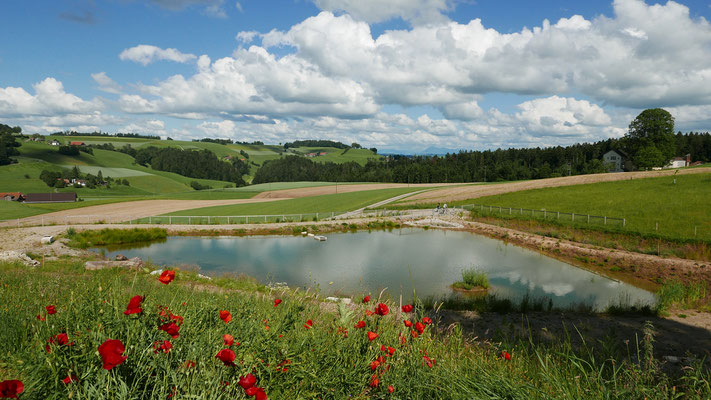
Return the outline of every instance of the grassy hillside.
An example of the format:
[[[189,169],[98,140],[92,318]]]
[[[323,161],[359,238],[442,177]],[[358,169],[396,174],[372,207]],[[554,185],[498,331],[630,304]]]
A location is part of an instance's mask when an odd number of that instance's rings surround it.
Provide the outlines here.
[[[387,189],[326,195],[283,200],[271,202],[225,206],[209,207],[182,211],[165,215],[182,216],[217,216],[262,215],[291,214],[323,212],[340,212],[354,210],[402,194],[422,190],[422,188],[400,188],[398,189]]]
[[[657,234],[671,238],[690,238],[711,239],[711,174],[677,175],[675,185],[672,177],[663,177],[530,190],[480,198],[459,202],[455,204],[480,204],[519,208],[540,209],[623,218],[627,218],[627,225],[624,230],[646,234]],[[696,237],[693,233],[696,226]]]

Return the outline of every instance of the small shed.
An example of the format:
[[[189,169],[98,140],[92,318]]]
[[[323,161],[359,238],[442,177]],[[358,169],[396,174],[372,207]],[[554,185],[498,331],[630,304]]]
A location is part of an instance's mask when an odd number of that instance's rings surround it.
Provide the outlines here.
[[[2,192],[4,193],[0,193],[0,199],[7,201],[22,201],[24,200],[24,196],[22,193],[18,192]]]
[[[25,203],[43,203],[66,202],[75,202],[77,199],[76,193],[72,192],[65,193],[29,193],[25,195]]]
[[[71,141],[70,144],[72,146],[84,146],[85,144],[84,142],[80,141]]]

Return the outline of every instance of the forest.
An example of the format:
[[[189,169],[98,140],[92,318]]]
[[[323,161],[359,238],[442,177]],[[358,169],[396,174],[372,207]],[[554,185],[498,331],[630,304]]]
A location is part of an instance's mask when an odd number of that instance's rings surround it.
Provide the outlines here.
[[[480,151],[463,151],[442,156],[390,156],[382,161],[370,161],[363,166],[356,163],[317,163],[303,157],[289,156],[265,162],[256,173],[253,183],[288,181],[385,182],[407,183],[464,182],[490,182],[534,179],[607,172],[608,168],[602,162],[602,155],[610,150],[627,147],[622,138],[562,147],[515,149],[503,149]],[[675,137],[677,156],[691,154],[692,161],[708,162],[711,158],[711,136],[708,132],[683,134],[679,132]]]
[[[208,150],[185,150],[168,147],[164,148],[148,147],[125,153],[133,153],[137,164],[150,167],[156,170],[171,172],[179,174],[183,176],[202,179],[209,179],[233,182],[238,186],[245,186],[246,183],[241,176],[250,172],[247,164],[235,158],[231,163],[220,160],[214,153]]]

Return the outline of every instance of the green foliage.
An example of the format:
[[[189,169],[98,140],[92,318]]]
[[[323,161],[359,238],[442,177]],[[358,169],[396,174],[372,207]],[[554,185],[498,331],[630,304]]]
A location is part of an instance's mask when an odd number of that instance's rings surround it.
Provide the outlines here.
[[[233,182],[240,186],[246,185],[241,175],[248,173],[248,166],[238,159],[233,159],[232,164],[222,161],[211,151],[206,149],[197,151],[180,149],[168,147],[149,147],[139,149],[135,155],[136,163],[144,166],[150,164],[151,168],[162,171],[173,172],[187,177],[228,181]]]
[[[134,243],[147,242],[158,240],[163,240],[167,238],[167,231],[162,228],[138,229],[140,228],[126,229],[112,229],[107,228],[100,230],[88,230],[69,236],[70,240],[69,245],[74,247],[83,248]]]
[[[693,282],[686,284],[676,280],[672,280],[664,283],[657,293],[659,300],[659,304],[658,308],[662,311],[666,311],[671,308],[689,309],[697,307],[702,300],[706,299],[707,295],[707,284],[703,281]]]
[[[0,327],[0,356],[3,362],[0,379],[21,379],[25,386],[24,399],[103,398],[127,399],[131,398],[164,399],[168,397],[224,399],[247,398],[237,382],[239,377],[251,372],[270,398],[379,399],[530,399],[547,398],[624,399],[708,398],[711,394],[708,369],[700,365],[684,369],[678,377],[668,376],[647,356],[653,352],[652,334],[644,335],[640,345],[625,353],[601,354],[586,346],[578,349],[566,341],[544,345],[520,342],[470,344],[458,326],[439,335],[432,325],[414,339],[395,311],[384,317],[365,315],[365,305],[333,313],[325,312],[312,297],[286,292],[277,294],[284,302],[275,308],[272,296],[264,296],[251,290],[225,291],[212,285],[209,290],[194,290],[180,282],[193,283],[194,275],[178,272],[175,282],[165,286],[144,272],[129,272],[116,269],[87,274],[81,272],[81,262],[68,261],[65,266],[49,266],[32,274],[14,265],[0,264]],[[125,362],[109,371],[103,369],[97,348],[107,339],[120,340],[125,346]],[[181,317],[179,336],[173,339],[158,328],[161,306]],[[227,367],[214,357],[224,346],[221,335],[230,334],[241,344],[230,347],[236,354],[235,366]],[[136,295],[144,296],[142,314],[124,315],[129,299]],[[72,345],[49,344],[51,352],[45,350],[48,340],[64,331]],[[169,353],[155,352],[153,343],[170,339],[173,347]],[[219,310],[230,310],[233,319],[228,324],[219,319]],[[70,374],[76,374],[80,382],[64,385],[62,379]],[[416,321],[424,316],[419,305],[409,319]],[[386,363],[371,370],[371,363],[381,355]],[[379,345],[392,346],[396,350],[389,358]],[[58,313],[46,316],[44,306],[55,305]],[[355,329],[352,324],[361,319],[366,322],[366,329]],[[380,337],[370,342],[365,332],[376,331]],[[500,357],[502,349],[512,356],[508,361]],[[373,374],[379,379],[376,388],[370,385]],[[312,320],[313,328],[305,329],[306,320]],[[35,318],[44,314],[45,322]]]
[[[662,167],[673,157],[676,149],[674,130],[674,117],[664,109],[656,108],[645,110],[641,113],[630,123],[629,130],[624,139],[624,144],[636,164],[640,167],[647,167],[651,162],[651,166]]]
[[[201,190],[206,190],[211,189],[211,187],[207,185],[203,185],[201,184],[197,181],[191,181],[190,185],[193,189],[198,191]]]
[[[71,156],[78,156],[79,154],[79,150],[77,146],[73,146],[61,145],[63,146],[59,146],[58,150],[57,150],[59,154]]]
[[[467,290],[471,290],[477,288],[488,289],[490,285],[488,279],[486,272],[475,268],[470,268],[462,270],[462,281],[456,282],[452,285],[456,288],[459,288]]]
[[[10,164],[14,161],[9,157],[11,156],[20,154],[16,147],[20,147],[20,143],[16,141],[15,134],[21,133],[21,129],[18,127],[13,128],[3,124],[0,124],[0,166]]]

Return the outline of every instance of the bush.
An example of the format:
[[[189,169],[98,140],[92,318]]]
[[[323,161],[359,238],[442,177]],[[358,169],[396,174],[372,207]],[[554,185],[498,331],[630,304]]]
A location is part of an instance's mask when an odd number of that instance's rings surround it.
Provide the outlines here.
[[[58,151],[59,155],[60,154],[71,156],[78,156],[79,154],[79,149],[75,146],[70,146],[62,145],[64,146],[59,146]]]
[[[211,186],[205,185],[200,184],[198,181],[191,181],[190,186],[195,190],[205,190],[213,188]]]
[[[468,290],[476,288],[488,289],[490,285],[487,277],[486,273],[475,268],[470,268],[462,271],[462,277],[463,281],[455,282],[452,287]]]

